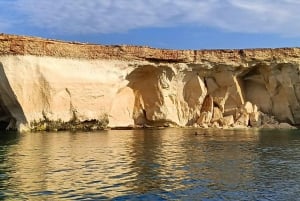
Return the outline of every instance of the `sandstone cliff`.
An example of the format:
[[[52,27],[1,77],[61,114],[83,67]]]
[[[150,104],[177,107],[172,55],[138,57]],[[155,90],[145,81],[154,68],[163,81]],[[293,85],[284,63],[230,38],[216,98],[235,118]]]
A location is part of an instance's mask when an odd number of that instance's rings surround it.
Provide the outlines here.
[[[15,127],[20,130],[28,130],[37,122],[45,120],[53,122],[86,122],[101,121],[104,117],[108,117],[110,127],[118,127],[139,125],[144,126],[166,126],[170,125],[214,127],[245,126],[259,127],[271,124],[281,126],[285,126],[279,122],[294,124],[300,124],[300,78],[299,74],[300,60],[300,48],[229,50],[170,50],[131,46],[109,46],[64,42],[31,37],[26,37],[0,34],[0,121],[10,123],[9,127]]]

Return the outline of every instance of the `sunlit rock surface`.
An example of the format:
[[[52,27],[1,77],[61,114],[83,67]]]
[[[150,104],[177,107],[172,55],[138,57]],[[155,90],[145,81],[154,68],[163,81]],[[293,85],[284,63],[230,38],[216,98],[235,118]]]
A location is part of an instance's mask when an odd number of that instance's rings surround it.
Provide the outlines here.
[[[145,47],[127,46],[107,46],[57,41],[38,38],[7,35],[1,34],[0,42],[0,122],[8,124],[3,128],[16,128],[20,130],[30,130],[33,123],[43,120],[65,122],[74,121],[81,122],[101,120],[104,116],[108,117],[110,127],[158,126],[191,126],[214,127],[266,127],[289,128],[291,124],[296,125],[300,123],[300,78],[299,74],[300,54],[299,48],[233,50],[168,50]]]

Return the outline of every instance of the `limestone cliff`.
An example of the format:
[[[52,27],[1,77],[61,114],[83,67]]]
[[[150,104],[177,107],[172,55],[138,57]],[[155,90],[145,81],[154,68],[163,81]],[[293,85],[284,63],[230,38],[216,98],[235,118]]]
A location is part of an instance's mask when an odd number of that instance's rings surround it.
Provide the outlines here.
[[[0,34],[0,122],[10,122],[9,127],[16,126],[19,130],[28,129],[36,122],[43,120],[69,122],[76,117],[76,121],[82,122],[99,120],[107,115],[109,119],[109,127],[116,127],[140,125],[165,126],[169,125],[214,127],[243,126],[259,127],[269,123],[286,122],[292,124],[300,124],[300,48],[229,50],[170,50],[131,46],[108,46],[57,41],[31,37],[16,36]]]

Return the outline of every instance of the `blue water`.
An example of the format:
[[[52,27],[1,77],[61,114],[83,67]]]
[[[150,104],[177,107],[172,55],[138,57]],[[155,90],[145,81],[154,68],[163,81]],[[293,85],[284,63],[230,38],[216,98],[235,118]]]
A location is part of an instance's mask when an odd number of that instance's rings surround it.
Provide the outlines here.
[[[263,131],[251,130],[197,130],[199,135],[193,135],[196,130],[188,129],[166,129],[158,130],[105,131],[86,133],[71,133],[67,132],[53,133],[29,133],[25,134],[7,133],[0,133],[0,200],[300,200],[300,133],[297,129],[293,131],[283,130],[267,130]]]

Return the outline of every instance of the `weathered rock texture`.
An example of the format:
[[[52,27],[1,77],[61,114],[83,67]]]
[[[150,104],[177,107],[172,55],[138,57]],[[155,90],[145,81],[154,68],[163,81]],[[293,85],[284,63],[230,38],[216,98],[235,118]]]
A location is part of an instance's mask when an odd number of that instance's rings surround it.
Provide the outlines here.
[[[249,126],[258,127],[274,124],[282,127],[287,124],[278,124],[282,122],[300,124],[300,78],[299,74],[300,60],[300,48],[232,50],[170,50],[131,46],[108,46],[66,42],[1,34],[0,42],[0,121],[10,123],[9,127],[16,126],[18,130],[28,129],[35,122],[44,120],[68,122],[75,119],[80,122],[100,120],[106,115],[109,119],[109,126],[116,127],[141,125],[160,126],[173,125],[186,126],[190,125],[208,127]]]

